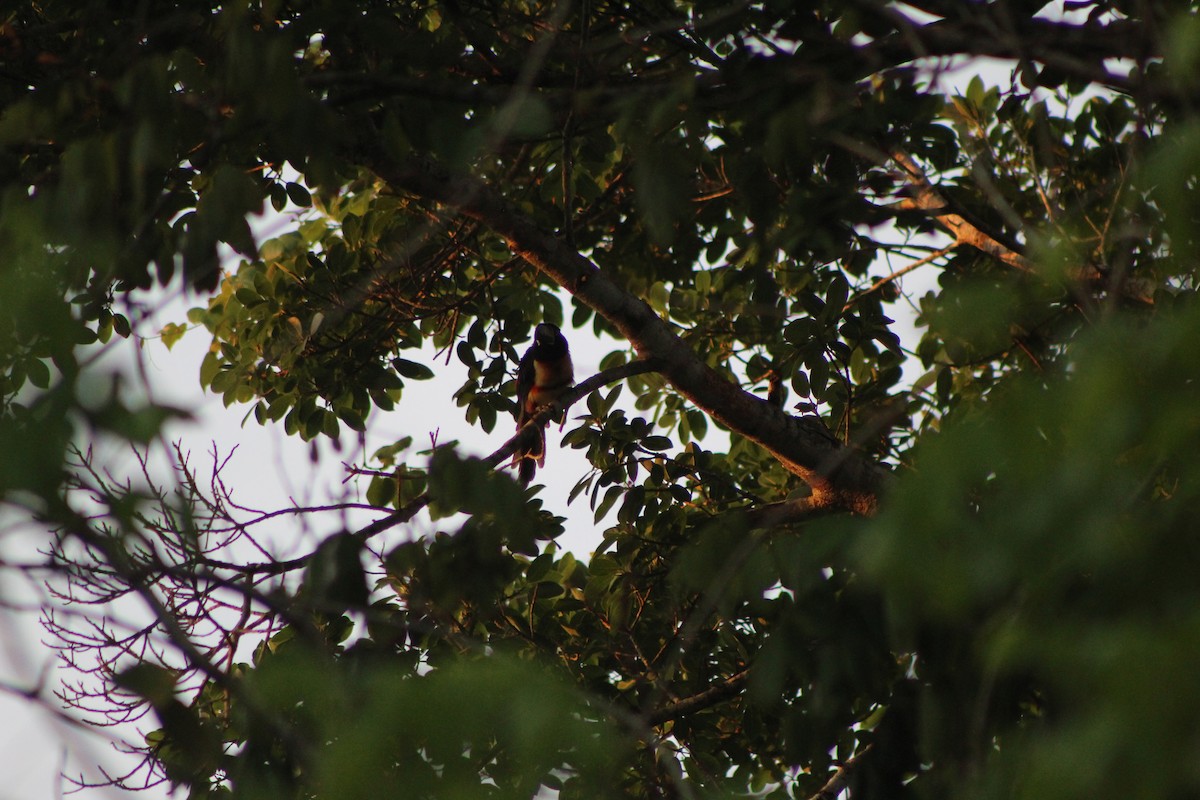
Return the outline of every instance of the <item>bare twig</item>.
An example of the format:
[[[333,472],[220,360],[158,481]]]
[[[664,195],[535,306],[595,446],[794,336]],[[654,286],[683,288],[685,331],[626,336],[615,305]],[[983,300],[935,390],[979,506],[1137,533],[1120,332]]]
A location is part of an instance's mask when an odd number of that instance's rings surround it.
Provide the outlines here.
[[[939,249],[896,270],[890,274],[877,280],[869,287],[848,300],[844,306],[843,311],[850,309],[863,298],[905,275],[944,256],[958,247],[962,243],[955,241],[949,245]]]

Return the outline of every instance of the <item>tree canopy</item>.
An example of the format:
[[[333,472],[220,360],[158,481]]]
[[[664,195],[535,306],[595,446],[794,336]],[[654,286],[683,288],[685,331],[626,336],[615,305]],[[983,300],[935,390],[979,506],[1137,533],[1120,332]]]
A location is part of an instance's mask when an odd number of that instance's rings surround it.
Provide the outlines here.
[[[240,0],[226,3],[41,0],[0,11],[0,488],[7,519],[44,531],[44,560],[6,566],[43,578],[72,613],[44,612],[54,646],[85,673],[57,693],[86,722],[138,724],[144,761],[114,783],[133,788],[167,782],[194,798],[557,797],[1189,797],[1199,793],[1200,469],[1200,312],[1195,299],[1200,209],[1200,20],[1195,3],[912,0],[541,2],[518,0]],[[134,330],[148,291],[184,285],[197,307],[159,334],[168,348],[181,336],[212,336],[199,386],[297,438],[349,441],[410,399],[409,387],[453,361],[464,383],[441,404],[482,432],[511,428],[516,363],[538,321],[612,350],[551,412],[567,411],[561,446],[585,452],[589,466],[569,494],[605,527],[590,558],[555,546],[564,524],[504,468],[517,437],[487,458],[413,444],[420,428],[344,468],[371,522],[346,527],[343,506],[248,514],[178,449],[172,476],[111,474],[88,446],[98,440],[169,450],[161,431],[180,411],[97,390],[95,355]],[[256,534],[265,517],[302,520],[325,535],[303,552]],[[103,614],[133,607],[148,622],[127,631]],[[286,223],[265,236],[250,223],[267,213]],[[439,532],[411,536],[419,514]]]

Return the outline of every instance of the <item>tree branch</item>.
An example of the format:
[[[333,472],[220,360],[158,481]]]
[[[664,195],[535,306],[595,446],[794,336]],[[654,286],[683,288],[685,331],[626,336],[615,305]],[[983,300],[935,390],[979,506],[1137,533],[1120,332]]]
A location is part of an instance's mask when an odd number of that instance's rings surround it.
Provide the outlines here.
[[[948,18],[925,24],[908,21],[899,32],[882,38],[862,48],[861,53],[867,72],[935,56],[969,55],[1011,59],[1025,63],[1036,61],[1061,73],[1132,94],[1149,91],[1158,96],[1166,91],[1177,96],[1179,92],[1165,87],[1164,82],[1145,79],[1143,70],[1135,70],[1128,74],[1113,73],[1104,65],[1107,59],[1130,59],[1142,64],[1146,59],[1161,55],[1161,45],[1145,37],[1145,25],[1129,20],[1078,24],[1034,17],[1018,18],[1014,15],[998,16],[1004,12],[994,5],[953,3],[938,14],[946,13]]]
[[[921,210],[937,221],[954,236],[956,244],[970,246],[1006,265],[1027,273],[1036,272],[1033,262],[986,232],[953,210],[951,204],[932,183],[918,164],[908,153],[897,149],[889,156],[903,171],[914,191],[913,196],[897,204],[896,208]],[[1080,284],[1105,285],[1109,283],[1107,278],[1095,265],[1082,265],[1067,271],[1065,277]],[[1154,303],[1152,288],[1143,282],[1128,280],[1118,287],[1117,291],[1128,299],[1141,303]]]
[[[835,800],[846,788],[850,775],[867,753],[871,751],[873,745],[869,744],[855,754],[841,765],[822,788],[808,799],[810,800]]]
[[[842,310],[849,310],[856,304],[865,297],[911,272],[942,257],[959,246],[960,242],[956,241],[948,245],[910,263],[877,280],[869,287],[849,299]]]
[[[689,696],[668,704],[660,708],[648,711],[645,715],[648,724],[653,727],[663,723],[710,707],[735,696],[740,693],[746,682],[749,671],[743,670],[726,678],[722,681],[694,695]]]
[[[956,243],[968,245],[1007,265],[1025,272],[1033,272],[1033,264],[1022,254],[1017,252],[983,231],[971,222],[952,210],[951,204],[934,186],[914,159],[904,151],[897,149],[890,154],[892,159],[903,171],[909,183],[913,188],[913,196],[900,204],[899,208],[911,208],[921,210],[937,221],[953,235]]]

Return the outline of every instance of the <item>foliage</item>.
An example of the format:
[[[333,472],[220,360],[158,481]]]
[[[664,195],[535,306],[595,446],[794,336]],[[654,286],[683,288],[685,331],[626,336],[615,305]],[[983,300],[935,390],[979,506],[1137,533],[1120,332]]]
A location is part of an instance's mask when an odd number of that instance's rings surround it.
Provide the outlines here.
[[[1195,671],[1200,659],[1200,552],[1191,522],[1200,499],[1197,271],[1197,7],[1101,0],[1042,15],[1039,1],[542,3],[515,1],[46,2],[0,12],[6,82],[0,85],[0,490],[6,508],[46,530],[44,575],[63,602],[101,606],[90,622],[46,611],[47,626],[70,664],[100,664],[62,693],[79,713],[107,722],[143,719],[144,762],[121,786],[169,782],[195,797],[599,797],[1030,797],[1185,797],[1198,793]],[[497,466],[512,449],[478,460],[445,445],[417,454],[406,436],[351,469],[375,521],[351,531],[307,507],[247,518],[217,474],[206,482],[177,448],[174,480],[111,476],[87,444],[98,439],[156,448],[164,424],[184,411],[130,402],[119,385],[97,394],[95,354],[134,331],[146,290],[184,283],[199,299],[187,322],[212,336],[200,385],[305,441],[364,431],[450,357],[465,377],[453,400],[482,432],[508,423],[515,365],[536,321],[562,323],[576,344],[601,333],[621,342],[577,396],[583,420],[563,437],[591,463],[574,490],[608,526],[589,560],[555,545],[563,524]],[[326,533],[300,555],[255,537],[255,525],[284,514]],[[131,601],[150,611],[150,624],[125,635],[100,612]],[[267,210],[288,222],[284,232],[258,241],[249,219]],[[945,70],[1004,60],[952,89]],[[406,535],[424,509],[439,531],[422,539]],[[167,348],[186,332],[181,320],[160,331]]]

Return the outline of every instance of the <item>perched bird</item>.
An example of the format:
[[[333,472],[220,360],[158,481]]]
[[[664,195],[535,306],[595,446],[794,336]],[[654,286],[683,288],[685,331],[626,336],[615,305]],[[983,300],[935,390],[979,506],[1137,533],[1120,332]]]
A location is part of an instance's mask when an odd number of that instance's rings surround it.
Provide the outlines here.
[[[782,376],[777,372],[773,370],[768,375],[768,391],[766,399],[768,403],[778,408],[782,408],[787,398],[788,390],[783,384]]]
[[[533,342],[519,362],[517,381],[517,429],[521,428],[539,411],[554,403],[561,394],[573,385],[573,368],[567,342],[557,326],[547,323],[536,325]],[[520,481],[524,486],[530,482],[537,468],[545,463],[545,424],[528,431],[514,455]]]

